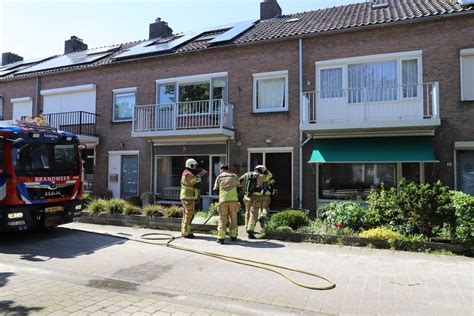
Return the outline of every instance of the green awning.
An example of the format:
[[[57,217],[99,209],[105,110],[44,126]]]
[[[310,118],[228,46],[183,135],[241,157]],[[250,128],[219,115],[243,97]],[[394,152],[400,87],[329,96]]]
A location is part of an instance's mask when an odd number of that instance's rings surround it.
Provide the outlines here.
[[[434,156],[433,145],[433,139],[429,136],[416,136],[411,137],[405,137],[349,138],[327,139],[316,139],[314,148],[309,163],[348,163],[405,162],[438,162]]]

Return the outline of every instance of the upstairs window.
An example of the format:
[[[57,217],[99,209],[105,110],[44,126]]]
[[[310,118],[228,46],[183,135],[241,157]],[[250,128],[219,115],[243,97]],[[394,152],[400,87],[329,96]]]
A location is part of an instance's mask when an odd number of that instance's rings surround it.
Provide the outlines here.
[[[275,112],[288,111],[288,71],[280,71],[276,72],[256,74],[253,75],[254,89],[253,88],[254,102],[253,111],[257,113],[260,112]]]
[[[320,75],[321,85],[321,89],[320,98],[338,98],[343,96],[343,89],[342,91],[343,83],[343,68],[332,68],[330,69],[322,69]]]
[[[113,117],[113,121],[118,122],[131,121],[133,117],[133,113],[136,102],[136,88],[127,88],[123,89],[118,89],[114,90],[114,96]]]
[[[418,97],[418,59],[408,59],[406,60],[402,60],[402,94],[403,98],[414,98]]]
[[[356,57],[318,62],[316,64],[317,69],[318,99],[330,101],[333,99],[344,98],[344,100],[333,100],[339,102],[346,102],[350,104],[358,104],[372,102],[386,102],[417,98],[421,97],[421,52],[415,52],[399,53],[369,56]]]
[[[375,102],[378,101],[392,101],[398,98],[397,88],[398,84],[397,64],[397,60],[388,60],[390,61],[374,62],[359,64],[352,64],[348,66],[349,103]]]
[[[474,101],[474,48],[470,49],[465,49],[461,50],[460,58],[461,70],[461,101]]]

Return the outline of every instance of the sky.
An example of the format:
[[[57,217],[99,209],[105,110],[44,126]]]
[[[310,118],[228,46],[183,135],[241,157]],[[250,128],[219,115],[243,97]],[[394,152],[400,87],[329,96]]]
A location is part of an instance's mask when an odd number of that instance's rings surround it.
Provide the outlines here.
[[[259,4],[262,0],[98,0],[94,1],[90,0],[0,0],[0,52],[13,52],[27,59],[50,56],[63,53],[64,47],[64,41],[75,35],[82,39],[91,48],[129,42],[148,38],[148,26],[158,17],[167,22],[175,33],[206,27],[259,18]],[[284,14],[300,12],[364,1],[366,0],[278,0]]]

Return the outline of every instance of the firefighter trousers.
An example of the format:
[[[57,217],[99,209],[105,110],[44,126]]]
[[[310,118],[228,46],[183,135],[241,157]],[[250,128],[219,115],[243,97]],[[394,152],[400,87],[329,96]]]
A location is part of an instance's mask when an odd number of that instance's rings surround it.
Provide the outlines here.
[[[194,215],[195,207],[195,201],[193,200],[182,200],[182,204],[184,209],[181,226],[181,232],[182,236],[187,236],[191,234],[191,223]]]
[[[219,211],[218,234],[218,239],[225,239],[228,220],[229,222],[229,236],[232,238],[236,238],[238,234],[237,214],[239,210],[239,201],[233,202],[219,202]]]
[[[255,227],[258,220],[259,212],[259,210],[262,206],[262,197],[260,196],[252,196],[250,197],[245,197],[244,200],[244,204],[246,208],[246,212],[245,216],[246,220],[246,228],[247,232],[253,232],[255,231]]]

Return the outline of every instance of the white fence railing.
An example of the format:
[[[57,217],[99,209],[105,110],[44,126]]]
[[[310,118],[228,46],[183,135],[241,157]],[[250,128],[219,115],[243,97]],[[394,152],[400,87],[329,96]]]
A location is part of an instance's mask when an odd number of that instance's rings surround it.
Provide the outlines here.
[[[304,92],[302,96],[303,108],[303,124],[322,123],[341,123],[346,122],[369,121],[424,119],[428,119],[439,118],[439,84],[436,82],[418,84],[368,88],[345,89]]]
[[[138,105],[134,108],[133,131],[139,132],[177,130],[215,128],[222,128],[233,129],[233,105],[227,103],[220,98],[215,100],[209,100],[182,102],[166,104],[142,105]]]

